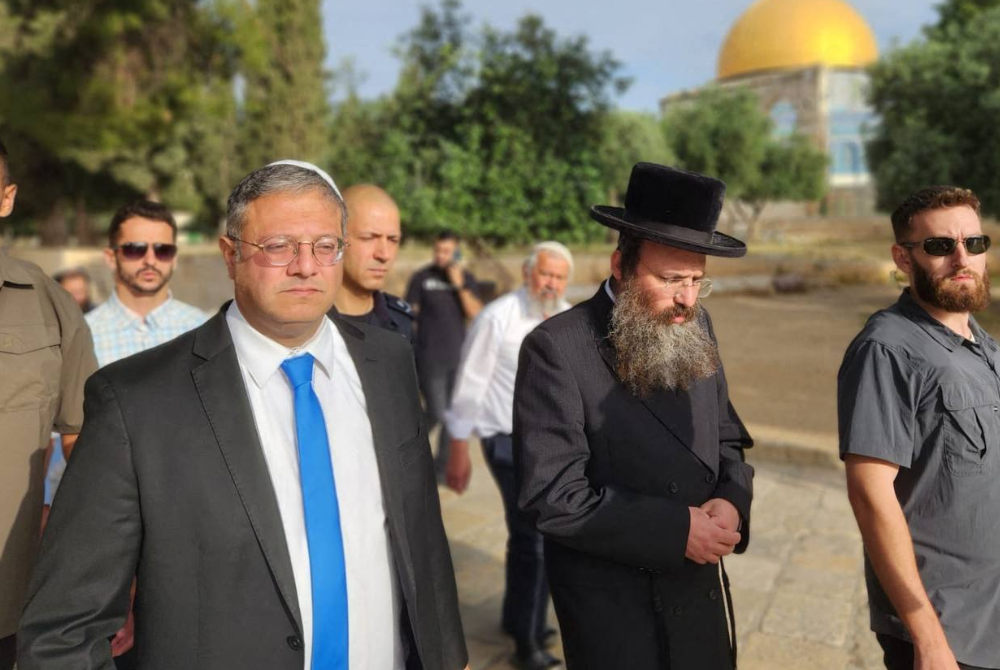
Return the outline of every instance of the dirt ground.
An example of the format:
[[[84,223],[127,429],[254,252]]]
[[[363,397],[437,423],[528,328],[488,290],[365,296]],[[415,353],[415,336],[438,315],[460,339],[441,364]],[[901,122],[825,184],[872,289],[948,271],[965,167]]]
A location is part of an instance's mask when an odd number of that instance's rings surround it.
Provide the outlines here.
[[[757,296],[711,295],[704,303],[712,316],[734,405],[746,424],[828,435],[836,433],[836,375],[846,348],[873,312],[893,303],[899,293],[892,286],[853,286],[834,290],[822,290],[799,294]]]

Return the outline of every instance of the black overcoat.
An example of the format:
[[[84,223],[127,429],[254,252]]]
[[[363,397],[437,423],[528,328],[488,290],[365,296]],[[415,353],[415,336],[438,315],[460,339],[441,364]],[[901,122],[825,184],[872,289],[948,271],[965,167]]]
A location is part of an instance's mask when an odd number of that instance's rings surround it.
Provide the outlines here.
[[[742,454],[753,443],[730,402],[724,371],[694,383],[688,391],[660,391],[642,400],[631,394],[614,373],[615,353],[607,336],[612,303],[603,285],[593,298],[543,323],[525,339],[520,354],[514,407],[514,452],[521,508],[536,517],[539,530],[544,534],[547,569],[569,669],[702,670],[733,667],[726,603],[729,595],[718,565],[699,565],[685,558],[690,506],[698,506],[716,496],[732,502],[743,518],[738,553],[746,549],[749,534],[753,470]],[[714,340],[707,312],[702,323]]]

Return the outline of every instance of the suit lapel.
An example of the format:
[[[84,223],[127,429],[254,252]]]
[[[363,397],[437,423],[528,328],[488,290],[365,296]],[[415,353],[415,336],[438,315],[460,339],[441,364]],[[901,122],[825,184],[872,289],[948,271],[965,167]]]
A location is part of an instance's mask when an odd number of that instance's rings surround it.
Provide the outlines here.
[[[703,392],[707,387],[706,380],[700,380],[688,391],[661,390],[647,397],[638,399],[641,403],[673,436],[679,442],[715,473],[718,468],[710,454],[711,447],[703,439],[699,439],[699,431],[706,428],[694,425],[698,416],[693,408],[705,406],[701,402],[712,398],[702,398]],[[610,319],[614,304],[602,284],[597,293],[591,300],[591,307],[596,326],[595,333],[596,346],[600,354],[625,393],[634,398],[617,377],[617,356],[609,338]]]
[[[193,379],[220,449],[265,558],[283,599],[286,609],[301,634],[302,624],[292,568],[279,509],[260,443],[252,410],[245,389],[235,349],[226,322],[225,307],[197,333],[194,353],[207,360],[192,371]]]

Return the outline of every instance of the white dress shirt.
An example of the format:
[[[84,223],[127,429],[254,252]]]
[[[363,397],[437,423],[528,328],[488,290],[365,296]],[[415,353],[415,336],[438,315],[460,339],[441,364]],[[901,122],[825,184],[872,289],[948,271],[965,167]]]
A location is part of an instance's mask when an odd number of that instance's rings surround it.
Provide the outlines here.
[[[400,605],[396,571],[390,548],[388,530],[366,401],[356,367],[337,328],[327,318],[311,340],[292,351],[258,332],[246,321],[233,301],[226,314],[279,509],[291,561],[302,620],[305,658],[304,670],[310,670],[313,637],[310,563],[299,473],[292,388],[280,366],[285,359],[307,353],[315,356],[313,386],[323,409],[336,484],[347,574],[350,669],[355,670],[402,670],[405,666],[399,628]]]
[[[449,434],[455,439],[468,439],[473,432],[481,438],[512,433],[514,391],[520,347],[523,340],[544,318],[536,304],[531,301],[526,286],[498,298],[486,306],[472,323],[464,341],[460,366],[450,407],[445,414],[445,421]],[[560,299],[556,313],[569,309],[569,303]]]

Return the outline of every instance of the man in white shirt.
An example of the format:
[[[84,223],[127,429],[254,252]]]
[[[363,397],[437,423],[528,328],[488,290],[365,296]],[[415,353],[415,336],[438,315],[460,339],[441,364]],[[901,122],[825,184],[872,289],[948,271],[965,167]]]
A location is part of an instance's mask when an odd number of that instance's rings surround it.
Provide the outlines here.
[[[548,586],[545,574],[541,537],[531,520],[518,511],[512,452],[513,398],[519,351],[523,338],[545,319],[568,308],[569,304],[562,297],[572,271],[573,261],[569,249],[557,242],[543,242],[536,245],[524,265],[525,284],[519,289],[501,297],[485,307],[473,323],[465,340],[454,396],[444,419],[452,439],[446,473],[447,485],[461,494],[466,488],[471,475],[468,440],[474,432],[481,439],[486,460],[501,492],[509,534],[506,567],[506,585],[502,621],[503,630],[515,639],[517,650],[514,660],[517,667],[535,670],[559,665],[560,661],[544,650],[554,631],[547,627]]]
[[[430,449],[423,427],[411,349],[394,333],[326,318],[341,280],[346,218],[344,202],[328,174],[309,164],[281,161],[247,175],[230,195],[226,235],[219,240],[236,299],[205,324],[168,344],[104,367],[87,382],[85,425],[51,515],[18,636],[21,669],[111,668],[110,638],[126,619],[132,574],[139,575],[134,607],[139,669],[236,668],[253,670],[458,669],[467,664],[451,560],[441,519]],[[370,420],[392,414],[392,423]]]

